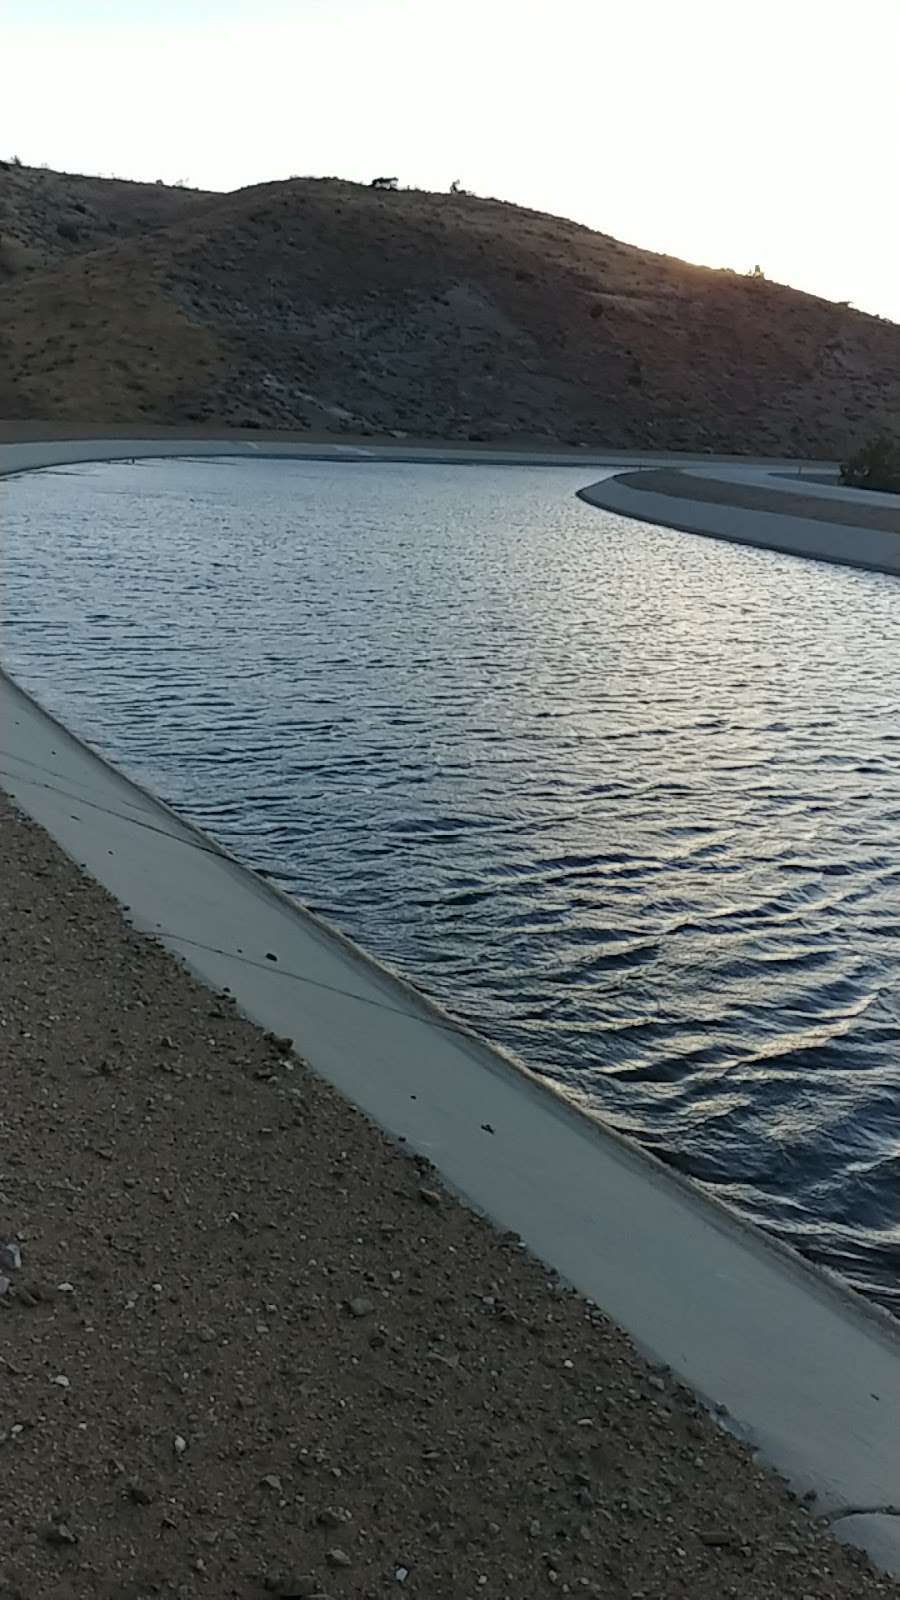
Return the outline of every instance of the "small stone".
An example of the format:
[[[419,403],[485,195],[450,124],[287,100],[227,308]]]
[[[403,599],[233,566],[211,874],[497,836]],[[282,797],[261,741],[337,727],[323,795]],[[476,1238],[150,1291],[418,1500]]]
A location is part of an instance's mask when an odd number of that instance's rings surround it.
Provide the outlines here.
[[[77,1536],[64,1521],[53,1521],[46,1530],[46,1539],[48,1543],[58,1546],[72,1546],[78,1542]]]
[[[59,1374],[49,1380],[55,1385],[63,1389],[70,1389],[70,1380],[64,1375]]]
[[[160,1046],[167,1049],[175,1049],[176,1047],[175,1042],[170,1035],[167,1034],[160,1037]]]
[[[67,1294],[74,1293],[74,1286],[71,1282],[65,1281],[57,1285],[57,1292],[60,1293]]]
[[[342,1548],[333,1548],[327,1552],[327,1559],[332,1566],[343,1568],[351,1566],[351,1558]]]
[[[536,1518],[528,1524],[528,1533],[530,1538],[536,1538],[540,1536],[541,1532],[541,1524]]]
[[[129,1499],[133,1504],[147,1506],[151,1504],[153,1498],[151,1493],[142,1484],[135,1480],[130,1480],[125,1488]]]
[[[395,1570],[394,1577],[397,1582],[403,1584],[407,1579],[409,1575],[409,1569],[403,1566],[398,1566]]]
[[[10,1278],[0,1273],[0,1297],[2,1297],[8,1293],[11,1287],[11,1282]]]
[[[659,1392],[665,1392],[666,1386],[662,1378],[655,1375],[649,1375],[646,1380],[647,1386]]]
[[[315,1576],[311,1574],[302,1574],[291,1576],[280,1573],[273,1573],[266,1576],[263,1584],[266,1591],[277,1596],[279,1600],[311,1600],[320,1593],[320,1586]]]
[[[706,1530],[698,1530],[698,1537],[703,1544],[709,1547],[728,1547],[735,1543],[733,1535],[726,1531],[711,1529]]]
[[[280,1494],[282,1493],[282,1482],[280,1478],[277,1474],[265,1474],[260,1480],[262,1485]]]
[[[351,1299],[348,1303],[349,1310],[354,1317],[362,1318],[371,1315],[375,1309],[374,1302],[367,1297],[359,1296]]]
[[[187,1441],[182,1435],[175,1435],[173,1442],[173,1448],[175,1455],[179,1457],[183,1456],[187,1449]]]
[[[15,1271],[21,1269],[22,1263],[21,1249],[18,1243],[12,1239],[7,1241],[0,1241],[0,1268],[5,1272]]]
[[[420,1187],[418,1192],[420,1200],[425,1204],[434,1207],[439,1207],[441,1204],[441,1195],[436,1191],[427,1187]]]
[[[776,1542],[771,1547],[774,1554],[781,1555],[787,1557],[797,1557],[800,1553],[799,1548],[795,1545],[788,1542]]]
[[[324,1507],[317,1515],[317,1522],[323,1527],[336,1528],[351,1520],[349,1513],[338,1510],[332,1507]]]

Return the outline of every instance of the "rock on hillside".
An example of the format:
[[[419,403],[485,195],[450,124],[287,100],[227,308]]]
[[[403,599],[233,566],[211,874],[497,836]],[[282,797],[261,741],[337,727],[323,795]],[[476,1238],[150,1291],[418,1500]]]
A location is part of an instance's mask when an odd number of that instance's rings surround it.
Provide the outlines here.
[[[411,191],[386,193],[334,180],[297,179],[212,197],[188,191],[46,175],[34,183],[30,222],[16,169],[0,172],[0,208],[16,193],[19,237],[44,263],[17,273],[0,295],[0,414],[7,418],[243,425],[486,440],[532,440],[832,456],[900,417],[900,327],[784,287],[655,255],[566,221],[486,199]],[[76,202],[91,206],[92,227],[74,242],[64,227]]]

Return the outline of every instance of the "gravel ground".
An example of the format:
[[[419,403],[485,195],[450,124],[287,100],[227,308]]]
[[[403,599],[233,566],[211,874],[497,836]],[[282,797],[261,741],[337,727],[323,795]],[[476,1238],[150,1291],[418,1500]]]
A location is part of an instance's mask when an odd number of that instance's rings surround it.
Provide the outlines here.
[[[418,1596],[432,1600],[574,1594],[613,1600],[783,1600],[900,1594],[858,1554],[845,1550],[680,1387],[637,1357],[623,1334],[533,1259],[445,1193],[427,1164],[407,1157],[278,1042],[239,1018],[229,998],[202,988],[161,948],[127,928],[116,905],[37,828],[0,803],[0,1044],[3,1140],[0,1149],[0,1238],[21,1248],[0,1250],[8,1286],[0,1297],[2,1529],[0,1533],[0,1600],[139,1600],[153,1596]]]

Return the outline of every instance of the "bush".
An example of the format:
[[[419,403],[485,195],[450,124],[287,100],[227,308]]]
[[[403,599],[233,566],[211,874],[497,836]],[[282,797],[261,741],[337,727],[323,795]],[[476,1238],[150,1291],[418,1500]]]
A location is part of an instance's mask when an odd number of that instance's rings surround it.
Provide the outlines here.
[[[900,440],[884,434],[864,444],[846,463],[841,464],[840,479],[842,484],[865,489],[900,494]]]

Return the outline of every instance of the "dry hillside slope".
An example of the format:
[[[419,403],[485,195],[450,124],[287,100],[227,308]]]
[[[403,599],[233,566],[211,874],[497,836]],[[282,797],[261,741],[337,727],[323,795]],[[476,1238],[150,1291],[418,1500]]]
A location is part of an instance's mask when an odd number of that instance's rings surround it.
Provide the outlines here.
[[[336,180],[297,179],[220,195],[9,168],[0,175],[0,416],[63,421],[238,424],[442,438],[513,439],[834,456],[877,429],[900,422],[900,326],[783,287],[654,255],[572,223],[490,200],[410,191],[384,193]]]

